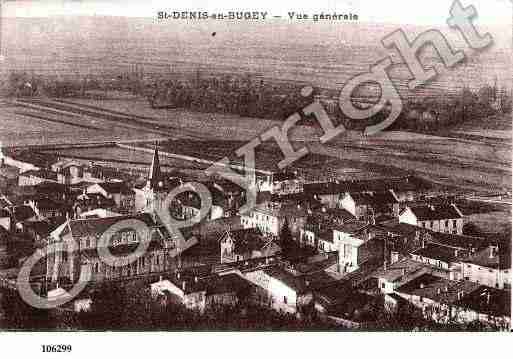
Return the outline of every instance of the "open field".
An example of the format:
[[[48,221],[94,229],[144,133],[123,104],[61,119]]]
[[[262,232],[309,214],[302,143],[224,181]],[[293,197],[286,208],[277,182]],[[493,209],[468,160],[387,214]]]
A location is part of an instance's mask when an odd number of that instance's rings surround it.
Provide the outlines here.
[[[145,141],[158,138],[169,138],[173,140],[165,145],[165,150],[173,153],[186,154],[216,160],[226,156],[236,161],[235,151],[243,142],[252,139],[269,128],[283,122],[227,115],[197,113],[178,109],[172,110],[151,109],[145,100],[74,100],[47,100],[24,102],[20,108],[9,106],[6,111],[22,113],[23,122],[18,122],[15,132],[20,134],[15,143],[23,144],[24,138],[41,130],[48,124],[48,138],[44,131],[37,140],[50,143],[108,139],[119,141]],[[319,171],[326,167],[336,171],[345,168],[357,169],[370,172],[396,174],[407,170],[440,184],[482,191],[499,191],[511,189],[511,142],[506,140],[494,141],[475,139],[434,136],[402,132],[385,132],[369,137],[363,137],[360,133],[346,132],[327,144],[319,144],[320,128],[299,126],[290,131],[290,138],[297,142],[296,147],[307,145],[312,153],[337,159],[313,169]],[[282,155],[278,148],[267,143],[261,147],[263,157],[258,157],[266,167],[281,160]],[[46,119],[58,121],[53,124]]]

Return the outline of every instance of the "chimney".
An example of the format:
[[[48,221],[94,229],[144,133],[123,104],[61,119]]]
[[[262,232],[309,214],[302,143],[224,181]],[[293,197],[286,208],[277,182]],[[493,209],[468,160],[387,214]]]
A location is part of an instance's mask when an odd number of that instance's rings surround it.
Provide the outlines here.
[[[162,282],[163,281],[163,277],[161,274],[159,277],[159,282]]]
[[[186,287],[186,281],[183,281],[182,284],[182,290],[185,291]]]
[[[491,296],[490,292],[487,292],[486,297],[487,301],[487,305],[491,304],[490,303]]]
[[[198,277],[196,275],[194,278],[195,283],[199,282],[198,281]]]

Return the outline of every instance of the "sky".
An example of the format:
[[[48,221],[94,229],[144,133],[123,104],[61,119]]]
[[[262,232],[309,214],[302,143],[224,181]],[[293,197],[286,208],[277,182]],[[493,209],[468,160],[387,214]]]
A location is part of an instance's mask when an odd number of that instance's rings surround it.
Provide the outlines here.
[[[155,17],[158,11],[180,11],[184,10],[221,11],[233,10],[242,11],[267,11],[271,14],[285,16],[290,11],[312,14],[322,12],[332,12],[358,14],[360,21],[400,24],[432,25],[445,23],[453,0],[301,0],[261,0],[257,1],[237,0],[184,0],[180,1],[172,0],[45,0],[19,1],[3,0],[3,16],[14,17],[40,17],[69,15],[104,16]],[[489,25],[507,25],[512,23],[513,11],[512,0],[460,0],[464,6],[474,5],[478,13],[478,23]]]

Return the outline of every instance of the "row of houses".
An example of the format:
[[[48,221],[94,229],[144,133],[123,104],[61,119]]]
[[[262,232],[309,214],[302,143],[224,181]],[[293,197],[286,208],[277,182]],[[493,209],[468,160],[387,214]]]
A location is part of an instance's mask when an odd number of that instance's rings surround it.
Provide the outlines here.
[[[169,233],[166,224],[155,214],[166,205],[166,196],[171,190],[184,186],[184,180],[161,173],[158,152],[156,148],[148,175],[141,187],[117,180],[90,182],[76,164],[58,166],[50,169],[63,175],[55,181],[23,182],[21,193],[1,197],[0,224],[10,238],[23,234],[32,239],[34,252],[48,244],[61,245],[61,251],[49,253],[43,271],[51,291],[78,281],[81,273],[90,273],[93,283],[108,280],[129,280],[141,276],[160,276],[151,286],[152,292],[165,303],[174,302],[202,311],[215,304],[233,305],[247,301],[283,312],[301,315],[317,313],[342,325],[356,326],[371,321],[382,298],[394,309],[405,302],[418,306],[429,320],[467,322],[475,320],[509,323],[503,306],[494,307],[498,299],[510,295],[511,256],[507,244],[490,239],[462,235],[464,216],[454,203],[427,204],[420,197],[430,192],[428,186],[412,177],[379,181],[305,183],[294,173],[273,174],[261,180],[256,207],[244,213],[238,212],[245,199],[245,193],[239,186],[218,179],[202,182],[212,194],[212,206],[206,220],[211,223],[229,220],[230,224],[212,234],[213,241]],[[183,191],[171,204],[171,211],[179,219],[188,219],[200,213],[201,201],[192,191]],[[145,254],[132,261],[125,259],[142,243],[148,245]],[[0,263],[6,263],[10,246],[5,240],[0,248]],[[102,262],[99,253],[107,248],[116,258],[112,263]],[[31,254],[30,250],[18,257],[19,262]],[[66,175],[73,179],[61,181]]]

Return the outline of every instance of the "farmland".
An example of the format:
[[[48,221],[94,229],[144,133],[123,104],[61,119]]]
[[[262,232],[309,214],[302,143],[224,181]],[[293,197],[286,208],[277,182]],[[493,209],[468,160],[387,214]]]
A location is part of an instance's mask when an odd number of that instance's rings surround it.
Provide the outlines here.
[[[247,141],[281,122],[226,115],[199,113],[178,109],[168,110],[151,109],[145,99],[113,100],[54,100],[50,99],[4,103],[1,139],[8,145],[117,141],[124,142],[142,142],[169,139],[161,144],[163,150],[174,153],[198,157],[215,161],[227,156],[231,159],[241,161],[235,154],[235,150]],[[324,160],[310,163],[308,158],[293,165],[321,172],[327,169],[341,173],[347,172],[365,176],[395,173],[414,172],[425,178],[444,185],[479,191],[500,191],[511,189],[511,140],[501,138],[486,138],[446,137],[400,132],[384,132],[368,138],[354,132],[346,132],[327,144],[318,143],[321,132],[319,128],[299,126],[290,131],[290,139],[296,142],[296,148],[306,144],[312,153],[320,156]],[[282,157],[279,148],[268,141],[258,147],[257,164],[271,170]],[[150,163],[146,155],[123,152],[119,149],[102,153],[97,149],[74,149],[70,154],[126,158]],[[186,164],[169,162],[171,166],[182,167]]]

